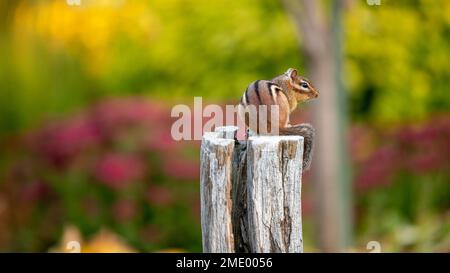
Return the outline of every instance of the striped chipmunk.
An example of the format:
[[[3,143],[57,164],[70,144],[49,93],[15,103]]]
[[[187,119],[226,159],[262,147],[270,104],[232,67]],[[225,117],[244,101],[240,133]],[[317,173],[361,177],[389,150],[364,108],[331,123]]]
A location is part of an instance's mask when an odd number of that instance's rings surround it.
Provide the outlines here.
[[[309,80],[298,74],[296,69],[290,68],[283,74],[276,77],[271,80],[258,80],[250,84],[241,98],[238,108],[239,116],[249,129],[260,135],[298,135],[304,137],[303,171],[309,169],[311,163],[315,132],[313,127],[307,123],[292,126],[289,121],[290,115],[296,108],[299,102],[304,102],[318,97],[318,92],[312,85]]]

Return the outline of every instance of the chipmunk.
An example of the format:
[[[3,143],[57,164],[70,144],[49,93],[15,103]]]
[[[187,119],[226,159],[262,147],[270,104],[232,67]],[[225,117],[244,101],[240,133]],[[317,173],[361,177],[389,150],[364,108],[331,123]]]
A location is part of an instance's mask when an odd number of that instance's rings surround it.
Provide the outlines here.
[[[293,126],[290,123],[290,115],[296,108],[299,102],[307,101],[318,97],[318,92],[312,85],[309,80],[299,75],[297,69],[289,68],[285,73],[276,77],[269,81],[265,80],[258,80],[250,84],[242,97],[238,106],[240,118],[244,121],[247,127],[257,134],[268,135],[272,135],[272,115],[270,107],[278,105],[278,119],[278,131],[280,135],[298,135],[304,137],[303,170],[309,169],[312,158],[313,141],[315,132],[313,127],[309,124],[305,123]],[[258,125],[258,121],[254,122],[250,122],[252,117],[257,120],[263,116],[258,109],[260,105],[267,105],[267,112],[264,119],[265,124],[267,124],[267,128],[262,128]],[[249,109],[250,105],[256,106],[256,116]]]

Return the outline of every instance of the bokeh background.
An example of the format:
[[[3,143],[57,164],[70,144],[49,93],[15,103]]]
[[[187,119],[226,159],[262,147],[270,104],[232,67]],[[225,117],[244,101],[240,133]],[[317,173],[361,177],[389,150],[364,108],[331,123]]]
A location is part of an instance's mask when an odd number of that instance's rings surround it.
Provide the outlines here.
[[[102,252],[115,251],[201,251],[199,192],[199,141],[174,142],[169,132],[173,122],[169,112],[176,103],[193,104],[193,96],[202,96],[204,103],[236,103],[248,84],[257,79],[269,79],[291,67],[296,67],[323,88],[319,100],[302,106],[294,120],[317,123],[318,133],[326,136],[343,135],[342,150],[334,152],[340,182],[326,181],[316,173],[328,167],[320,154],[313,163],[313,170],[304,174],[303,195],[303,215],[305,251],[370,251],[365,247],[370,240],[380,242],[383,251],[449,252],[450,243],[450,2],[445,0],[382,0],[379,6],[360,0],[335,1],[269,0],[95,0],[42,0],[0,0],[0,252],[70,251],[66,243],[72,240],[80,241],[82,251]],[[324,128],[321,119],[328,110],[338,116],[340,123],[332,128]],[[320,53],[328,52],[334,49],[321,65]],[[330,66],[336,69],[321,73],[319,68]],[[339,211],[325,211],[340,203]],[[314,185],[335,185],[329,189]],[[332,196],[335,203],[324,204]]]

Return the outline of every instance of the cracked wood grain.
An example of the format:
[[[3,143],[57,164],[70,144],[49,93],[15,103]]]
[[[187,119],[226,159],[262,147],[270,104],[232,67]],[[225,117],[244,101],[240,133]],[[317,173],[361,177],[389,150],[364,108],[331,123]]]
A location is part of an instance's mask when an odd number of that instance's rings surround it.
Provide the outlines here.
[[[201,149],[201,213],[203,246],[204,252],[217,252],[221,253],[234,252],[255,253],[278,252],[303,252],[301,213],[301,171],[303,152],[303,138],[298,136],[252,136],[246,141],[236,141],[236,127],[218,127],[214,133],[206,133],[203,138]]]
[[[250,252],[257,253],[269,253],[280,252],[298,253],[303,252],[301,217],[301,171],[303,150],[303,138],[295,136],[272,137],[260,136],[258,137],[250,137],[248,141],[247,164],[247,200]]]
[[[231,198],[231,163],[234,146],[234,140],[228,139],[218,138],[218,133],[206,133],[203,138],[201,146],[201,160],[200,164],[201,168],[200,180],[201,218],[203,251],[209,253],[225,253],[234,252],[234,242],[231,218],[232,201]]]

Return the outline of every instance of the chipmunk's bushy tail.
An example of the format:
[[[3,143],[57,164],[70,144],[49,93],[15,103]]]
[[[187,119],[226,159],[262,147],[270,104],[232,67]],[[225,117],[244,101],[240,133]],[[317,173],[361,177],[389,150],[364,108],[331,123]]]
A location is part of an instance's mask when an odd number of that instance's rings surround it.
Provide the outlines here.
[[[290,127],[284,128],[280,128],[280,135],[295,135],[302,136],[304,139],[303,163],[303,171],[307,170],[310,168],[314,146],[314,142],[315,130],[311,125],[307,123],[297,125]]]

